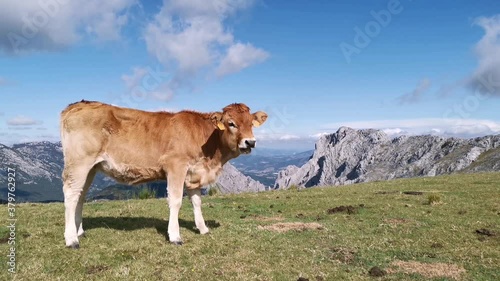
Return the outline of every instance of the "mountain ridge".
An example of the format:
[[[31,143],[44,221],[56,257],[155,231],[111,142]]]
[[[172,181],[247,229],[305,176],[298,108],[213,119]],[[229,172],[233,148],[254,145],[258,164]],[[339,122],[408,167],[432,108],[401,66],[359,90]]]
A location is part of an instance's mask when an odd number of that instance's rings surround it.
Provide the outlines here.
[[[294,185],[304,187],[323,185],[340,185],[372,181],[425,176],[433,176],[458,172],[477,172],[500,171],[500,134],[469,139],[449,138],[431,135],[390,137],[382,131],[371,129],[357,130],[342,126],[337,132],[322,137],[317,141],[315,150],[290,154],[290,155],[267,151],[263,153],[235,159],[225,165],[223,173],[212,187],[217,187],[221,193],[257,192],[272,189],[285,189]],[[36,142],[16,144],[10,147],[0,143],[0,159],[7,167],[16,168],[17,173],[16,182],[18,199],[26,201],[40,201],[44,202],[61,201],[63,197],[61,175],[64,164],[60,142]],[[125,198],[130,198],[130,192],[135,193],[134,189],[117,183],[110,178],[98,173],[88,194],[88,198]],[[142,186],[155,190],[157,196],[165,196],[165,183],[156,182]],[[0,181],[1,199],[6,197],[6,169],[0,172]],[[126,193],[115,192],[121,189]],[[265,185],[258,181],[264,179]]]
[[[280,172],[274,186],[275,189],[286,189],[293,185],[303,187],[350,184],[364,182],[424,176],[433,176],[461,171],[467,172],[482,171],[499,171],[500,167],[494,159],[500,159],[500,135],[487,136],[468,139],[449,138],[438,136],[425,135],[421,136],[400,136],[392,139],[382,131],[373,129],[356,130],[348,127],[342,127],[336,132],[322,137],[317,141],[315,150],[310,160],[301,167],[289,166]],[[481,159],[481,155],[485,158],[482,165],[468,169],[476,160]],[[482,155],[488,151],[492,155]]]

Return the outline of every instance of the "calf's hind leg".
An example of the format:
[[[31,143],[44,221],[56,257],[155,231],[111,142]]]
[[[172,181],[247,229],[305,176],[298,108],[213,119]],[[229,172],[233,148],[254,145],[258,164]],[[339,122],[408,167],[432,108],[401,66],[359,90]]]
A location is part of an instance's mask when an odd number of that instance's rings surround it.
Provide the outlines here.
[[[170,170],[167,177],[167,182],[168,202],[170,211],[169,216],[168,231],[169,239],[172,244],[179,245],[183,245],[180,233],[178,217],[182,202],[184,184],[184,180],[186,175],[186,171],[185,167],[179,168]]]
[[[96,168],[94,167],[89,172],[86,180],[81,194],[77,205],[75,217],[75,224],[77,227],[77,233],[78,237],[84,236],[84,231],[82,221],[83,205],[85,201],[86,195],[95,176],[96,172]]]
[[[86,189],[87,180],[91,174],[93,167],[90,165],[81,165],[69,169],[65,167],[63,174],[63,189],[64,195],[65,217],[65,230],[64,234],[66,246],[75,249],[79,248],[78,232],[81,225],[81,211],[83,207],[83,203],[85,194],[84,190]],[[79,209],[79,202],[81,202],[81,205]]]

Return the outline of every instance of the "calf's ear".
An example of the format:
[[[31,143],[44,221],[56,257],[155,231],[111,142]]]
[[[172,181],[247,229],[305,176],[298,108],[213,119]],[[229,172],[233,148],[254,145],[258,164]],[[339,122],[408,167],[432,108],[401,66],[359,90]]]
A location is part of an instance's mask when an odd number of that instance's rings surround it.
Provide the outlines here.
[[[214,112],[210,117],[211,120],[214,126],[220,130],[225,130],[225,126],[222,121],[223,114],[220,112]]]
[[[268,116],[265,112],[261,111],[258,111],[253,114],[254,119],[253,122],[252,121],[254,127],[258,127],[260,126],[267,120]]]

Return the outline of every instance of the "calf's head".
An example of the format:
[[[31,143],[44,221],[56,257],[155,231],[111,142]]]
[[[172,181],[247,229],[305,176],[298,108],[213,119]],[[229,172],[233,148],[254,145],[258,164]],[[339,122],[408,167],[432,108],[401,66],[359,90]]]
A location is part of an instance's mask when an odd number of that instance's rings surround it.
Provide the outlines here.
[[[252,148],[254,148],[256,144],[256,140],[253,133],[253,127],[258,127],[264,123],[268,117],[265,112],[259,111],[252,114],[251,115],[249,107],[244,104],[238,104],[234,103],[225,107],[222,112],[216,112],[212,114],[211,119],[217,129],[221,131],[221,140],[224,145],[232,151],[238,154],[242,153],[246,154],[250,153]]]

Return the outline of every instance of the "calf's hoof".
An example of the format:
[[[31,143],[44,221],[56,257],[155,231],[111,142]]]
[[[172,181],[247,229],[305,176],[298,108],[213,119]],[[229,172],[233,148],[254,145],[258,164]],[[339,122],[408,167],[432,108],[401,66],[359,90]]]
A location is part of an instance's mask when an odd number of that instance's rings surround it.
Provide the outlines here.
[[[70,245],[65,246],[68,248],[76,250],[80,248],[79,243],[74,243]]]
[[[170,243],[176,246],[182,246],[183,244],[183,242],[181,241],[171,241]]]

